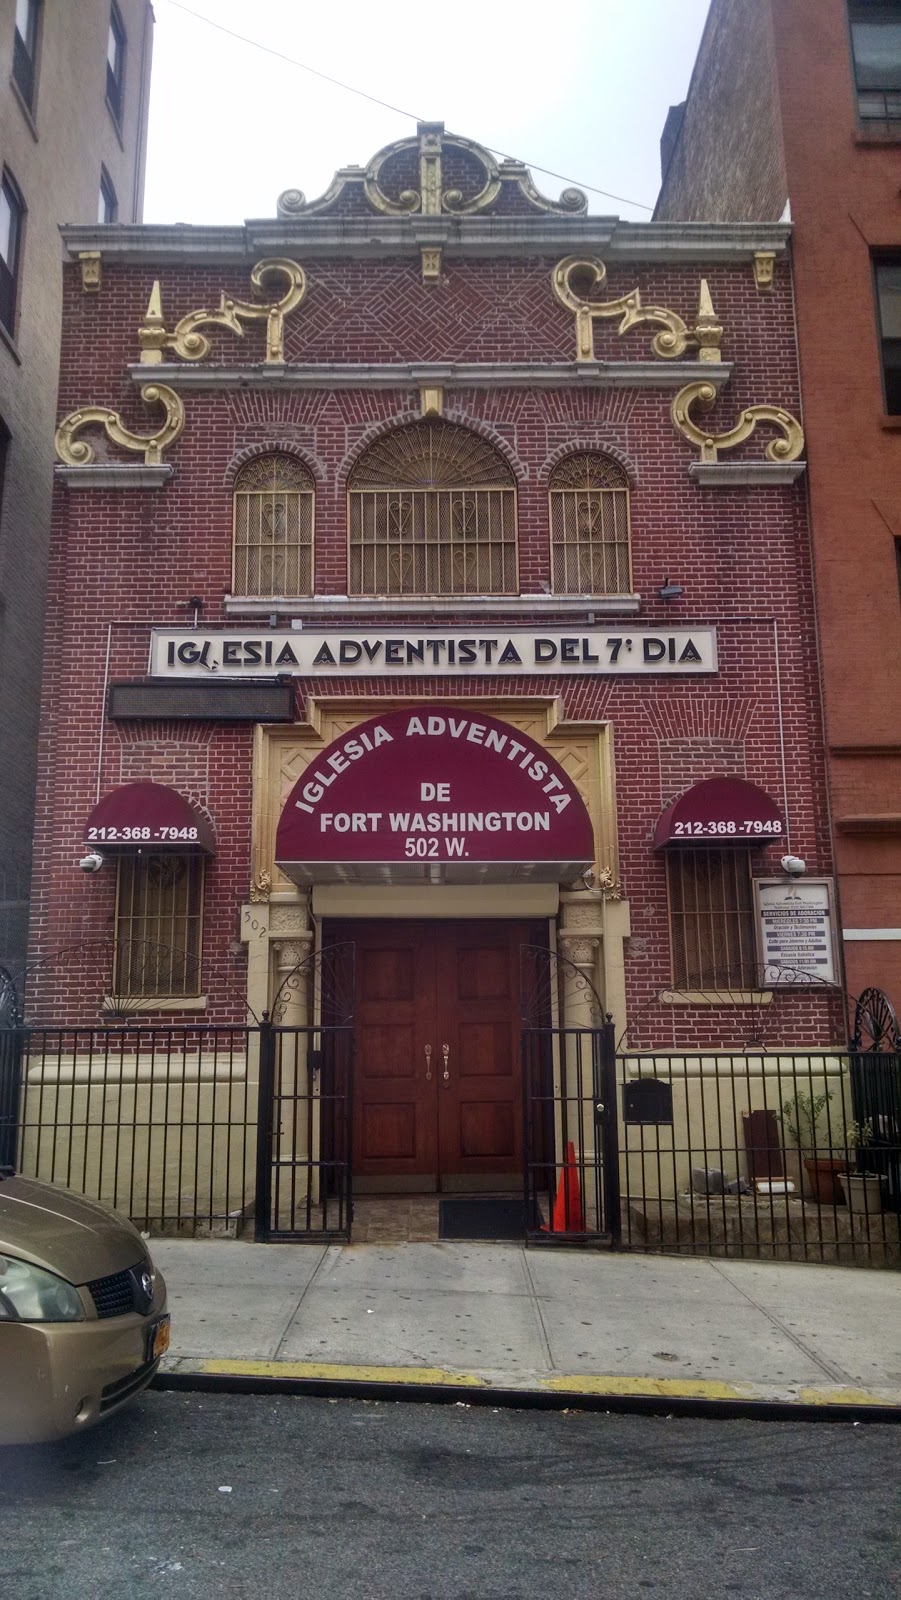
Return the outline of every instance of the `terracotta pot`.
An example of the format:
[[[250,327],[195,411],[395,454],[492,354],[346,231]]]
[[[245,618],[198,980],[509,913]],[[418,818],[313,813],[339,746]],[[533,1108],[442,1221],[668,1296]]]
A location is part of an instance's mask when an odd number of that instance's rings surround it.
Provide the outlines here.
[[[803,1163],[813,1195],[818,1204],[830,1206],[844,1204],[844,1196],[838,1182],[839,1174],[845,1172],[847,1164],[844,1158],[805,1158]]]

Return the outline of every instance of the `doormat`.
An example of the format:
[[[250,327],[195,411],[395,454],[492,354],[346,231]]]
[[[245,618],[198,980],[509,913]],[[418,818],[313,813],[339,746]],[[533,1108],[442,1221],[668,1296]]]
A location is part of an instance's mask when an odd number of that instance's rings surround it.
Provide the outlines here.
[[[449,1240],[510,1240],[523,1241],[526,1234],[526,1204],[522,1199],[500,1198],[496,1197],[478,1198],[464,1197],[439,1200],[439,1238]]]

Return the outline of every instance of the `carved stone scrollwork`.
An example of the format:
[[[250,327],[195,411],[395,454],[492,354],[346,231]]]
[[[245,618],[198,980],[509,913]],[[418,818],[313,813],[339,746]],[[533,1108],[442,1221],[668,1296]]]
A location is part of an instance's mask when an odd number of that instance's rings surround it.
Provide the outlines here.
[[[562,952],[569,961],[578,967],[593,968],[595,959],[595,954],[599,947],[599,939],[587,937],[582,934],[569,934],[562,929],[557,938],[563,948]]]
[[[284,320],[302,301],[306,291],[306,278],[303,268],[294,261],[279,258],[257,262],[251,273],[251,285],[259,301],[245,302],[221,293],[218,310],[202,308],[189,313],[178,321],[170,334],[163,315],[159,280],[154,284],[144,321],[138,333],[142,364],[159,364],[163,359],[164,350],[172,350],[185,361],[204,361],[211,352],[211,341],[199,330],[205,326],[223,327],[242,338],[244,334],[243,322],[266,320],[267,324],[265,363],[281,365],[284,361]],[[278,299],[262,299],[280,282],[287,282],[287,287]]]
[[[694,330],[690,330],[678,314],[665,308],[643,305],[640,290],[635,289],[613,301],[601,302],[588,298],[606,284],[606,265],[599,259],[572,256],[560,261],[552,272],[552,286],[555,297],[576,316],[576,361],[595,361],[594,322],[620,317],[618,332],[620,338],[634,327],[643,324],[658,325],[661,329],[652,340],[652,351],[662,359],[678,359],[689,349],[696,349],[700,362],[719,362],[723,329],[716,317],[706,279],[701,281],[699,307]]]
[[[623,887],[621,883],[616,877],[614,872],[609,866],[601,869],[598,874],[597,882],[605,900],[618,901],[623,898]]]
[[[250,892],[250,903],[263,903],[268,902],[271,891],[271,876],[269,872],[261,870],[252,881]]]
[[[166,414],[165,423],[150,436],[137,435],[127,428],[118,413],[105,407],[85,406],[71,413],[60,423],[55,436],[56,453],[61,461],[67,466],[88,466],[96,459],[94,449],[87,441],[75,437],[87,427],[101,426],[112,442],[127,450],[143,453],[145,465],[160,465],[163,451],[177,439],[183,431],[185,419],[184,406],[179,396],[168,385],[148,384],[141,388],[141,397],[147,405],[162,405]]]
[[[689,415],[694,405],[703,413],[709,412],[716,402],[717,391],[713,384],[701,380],[688,385],[677,394],[672,405],[671,414],[674,425],[683,436],[699,448],[701,462],[716,463],[719,450],[731,450],[750,438],[760,422],[770,422],[781,430],[783,437],[769,441],[765,453],[768,460],[779,463],[793,462],[799,458],[804,446],[803,430],[798,420],[784,408],[763,404],[754,405],[744,410],[738,423],[730,431],[715,435],[698,426]]]

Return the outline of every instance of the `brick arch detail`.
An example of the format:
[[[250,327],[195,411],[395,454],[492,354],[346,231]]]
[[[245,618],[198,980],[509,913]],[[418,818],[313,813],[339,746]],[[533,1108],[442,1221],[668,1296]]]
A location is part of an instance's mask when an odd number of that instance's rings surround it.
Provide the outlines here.
[[[326,473],[324,466],[318,458],[292,440],[269,439],[262,441],[258,441],[238,451],[230,458],[225,471],[223,482],[227,488],[232,489],[238,474],[243,467],[256,458],[276,454],[291,456],[303,464],[313,476],[317,484],[325,481]]]
[[[560,446],[549,455],[539,469],[537,474],[539,481],[548,481],[553,470],[560,462],[572,455],[585,454],[605,455],[617,462],[626,473],[631,487],[636,487],[640,481],[636,463],[621,447],[599,436],[591,438],[578,438]]]
[[[341,462],[336,474],[336,484],[346,487],[351,472],[365,451],[381,437],[414,424],[426,421],[444,422],[465,428],[484,439],[501,455],[512,472],[518,484],[528,478],[528,470],[506,440],[488,424],[460,410],[449,410],[439,418],[424,418],[419,411],[408,410],[373,425],[366,430]]]

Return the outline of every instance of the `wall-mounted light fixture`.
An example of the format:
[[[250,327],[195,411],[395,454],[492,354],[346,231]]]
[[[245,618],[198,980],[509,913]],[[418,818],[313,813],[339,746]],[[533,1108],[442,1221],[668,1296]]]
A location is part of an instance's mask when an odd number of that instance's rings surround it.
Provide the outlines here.
[[[681,597],[683,593],[682,585],[671,583],[669,578],[666,577],[657,592],[660,599],[667,601],[675,600]]]

